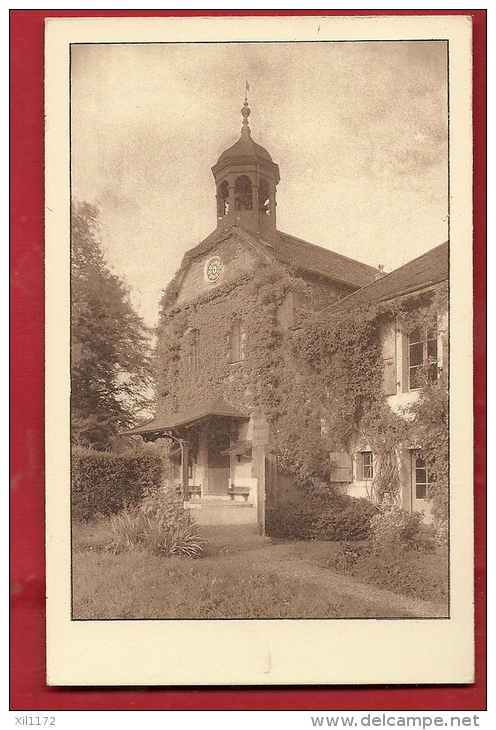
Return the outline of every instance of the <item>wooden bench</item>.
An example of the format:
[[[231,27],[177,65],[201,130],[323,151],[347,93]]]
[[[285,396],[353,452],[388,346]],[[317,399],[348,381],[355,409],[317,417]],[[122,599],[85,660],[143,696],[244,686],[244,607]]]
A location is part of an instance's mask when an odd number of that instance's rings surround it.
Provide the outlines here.
[[[232,501],[235,496],[243,496],[245,501],[247,501],[250,494],[250,488],[248,487],[231,485],[228,489],[228,493]]]
[[[201,485],[192,485],[185,488],[185,492],[184,496],[185,500],[190,500],[191,496],[194,495],[198,496],[200,499],[202,492]]]

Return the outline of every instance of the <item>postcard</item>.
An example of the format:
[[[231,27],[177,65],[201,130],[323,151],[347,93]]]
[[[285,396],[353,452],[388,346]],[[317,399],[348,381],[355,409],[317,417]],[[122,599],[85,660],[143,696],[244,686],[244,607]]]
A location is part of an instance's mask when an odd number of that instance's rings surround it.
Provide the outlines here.
[[[47,683],[52,686],[194,686],[448,684],[474,681],[473,529],[471,20],[463,16],[317,17],[50,18],[46,22],[46,465]]]

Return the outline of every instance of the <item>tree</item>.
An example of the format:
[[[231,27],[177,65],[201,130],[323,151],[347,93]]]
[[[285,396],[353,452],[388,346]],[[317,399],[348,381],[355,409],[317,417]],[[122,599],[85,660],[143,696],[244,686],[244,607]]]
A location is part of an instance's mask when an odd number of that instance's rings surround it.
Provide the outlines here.
[[[101,449],[109,448],[116,433],[134,424],[138,413],[150,399],[151,386],[150,351],[151,347],[150,332],[130,304],[128,291],[122,280],[110,272],[102,254],[97,209],[87,203],[79,203],[73,207],[71,218],[71,431],[72,442]]]

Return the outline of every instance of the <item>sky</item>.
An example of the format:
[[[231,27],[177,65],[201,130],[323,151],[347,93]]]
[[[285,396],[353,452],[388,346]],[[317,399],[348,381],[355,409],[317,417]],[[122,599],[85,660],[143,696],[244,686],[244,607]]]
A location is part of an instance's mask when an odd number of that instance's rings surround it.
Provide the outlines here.
[[[133,305],[149,326],[157,324],[159,297],[180,265],[184,253],[209,235],[216,226],[215,188],[211,169],[221,153],[239,138],[246,79],[249,84],[250,125],[253,139],[265,147],[279,166],[281,179],[277,189],[277,229],[347,256],[390,271],[448,239],[447,112],[446,43],[436,41],[374,42],[288,43],[192,43],[72,45],[71,57],[71,148],[73,200],[94,203],[99,210],[103,251],[110,268],[128,284]]]

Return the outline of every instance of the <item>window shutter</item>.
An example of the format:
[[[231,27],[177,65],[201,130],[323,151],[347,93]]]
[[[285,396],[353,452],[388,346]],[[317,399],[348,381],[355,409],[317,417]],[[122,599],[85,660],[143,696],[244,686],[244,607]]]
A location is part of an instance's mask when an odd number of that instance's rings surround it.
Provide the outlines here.
[[[388,358],[383,360],[383,390],[385,395],[396,395],[397,389],[397,385],[396,366],[394,358]]]
[[[385,395],[395,395],[397,391],[397,380],[396,355],[396,332],[394,327],[390,327],[384,332],[383,339],[383,391]]]
[[[352,482],[352,471],[351,458],[349,454],[345,452],[330,452],[330,482]]]

